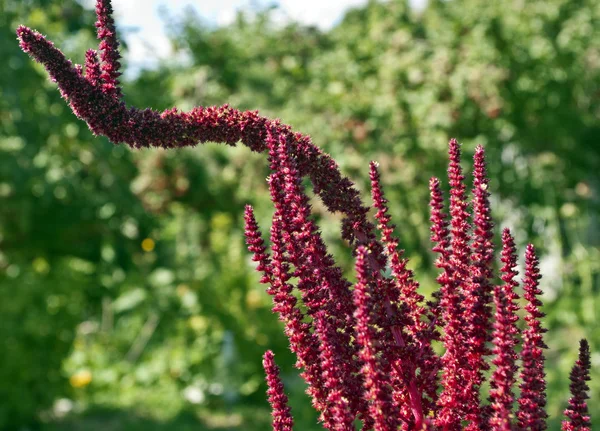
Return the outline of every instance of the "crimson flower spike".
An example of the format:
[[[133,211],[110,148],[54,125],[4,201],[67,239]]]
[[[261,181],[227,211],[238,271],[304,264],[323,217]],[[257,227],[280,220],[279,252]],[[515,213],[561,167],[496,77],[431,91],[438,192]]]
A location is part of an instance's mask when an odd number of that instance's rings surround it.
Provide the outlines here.
[[[474,157],[473,172],[473,195],[472,199],[473,217],[473,238],[471,248],[470,283],[464,283],[464,307],[465,319],[468,330],[469,365],[467,371],[471,400],[467,403],[471,407],[470,422],[466,429],[474,431],[480,429],[484,420],[482,411],[479,407],[479,391],[484,378],[482,373],[490,368],[484,357],[490,355],[490,349],[486,347],[486,343],[491,341],[491,312],[492,288],[491,281],[493,277],[492,267],[494,258],[493,227],[489,198],[488,183],[484,150],[482,146],[477,146]]]
[[[489,426],[493,429],[499,431],[508,431],[512,429],[511,420],[514,401],[514,395],[512,389],[516,381],[516,374],[517,368],[516,364],[517,356],[515,348],[518,343],[517,337],[519,333],[516,323],[518,319],[517,312],[519,308],[517,302],[519,298],[515,291],[519,284],[514,278],[519,274],[515,269],[517,265],[517,254],[514,239],[507,228],[502,231],[502,254],[501,261],[503,265],[501,269],[501,278],[504,284],[494,288],[494,301],[496,309],[493,337],[494,348],[493,353],[495,357],[492,361],[495,367],[490,380],[490,400],[492,415],[489,421]]]
[[[270,278],[270,287],[266,290],[273,298],[273,312],[279,314],[279,319],[285,323],[285,333],[290,341],[290,350],[297,355],[296,368],[301,369],[301,375],[308,385],[307,392],[310,396],[314,408],[323,415],[327,415],[327,395],[322,376],[322,371],[318,360],[319,354],[318,338],[311,332],[311,326],[306,320],[306,315],[299,307],[293,292],[294,287],[289,281],[292,276],[289,258],[286,249],[285,226],[285,210],[280,203],[283,198],[283,184],[280,172],[273,172],[268,179],[270,191],[275,207],[271,229],[271,244],[272,260],[269,270],[263,273]]]
[[[450,188],[450,205],[449,205],[451,220],[450,219],[451,233],[451,263],[454,281],[459,289],[463,290],[465,281],[469,279],[470,261],[470,233],[469,214],[467,210],[468,204],[466,194],[465,178],[462,171],[461,162],[461,149],[459,144],[456,139],[451,139],[449,143],[449,148],[448,152],[449,156],[448,177]]]
[[[268,388],[267,392],[268,396],[268,400],[272,408],[272,427],[273,431],[292,431],[293,427],[293,420],[290,409],[288,405],[288,398],[285,393],[283,384],[280,379],[279,374],[279,369],[274,360],[274,355],[272,351],[268,350],[263,357],[263,366],[265,371]]]
[[[469,374],[467,358],[469,353],[468,341],[464,333],[465,329],[469,332],[467,322],[472,320],[464,311],[462,304],[465,285],[470,279],[469,215],[467,211],[466,188],[460,162],[460,147],[456,139],[451,139],[449,145],[449,157],[448,176],[450,187],[450,230],[451,234],[450,249],[451,253],[445,267],[448,277],[441,293],[441,305],[443,309],[444,331],[443,341],[446,351],[442,359],[443,368],[442,377],[442,391],[438,400],[439,412],[437,424],[445,430],[452,431],[461,429],[463,420],[476,423],[479,411],[479,402],[478,397],[473,396],[472,380]]]
[[[378,223],[377,229],[381,232],[383,242],[393,277],[399,293],[399,300],[407,309],[407,313],[410,318],[410,323],[405,329],[414,337],[417,350],[413,352],[413,356],[410,361],[420,370],[417,380],[417,385],[430,399],[423,403],[425,407],[423,414],[427,415],[433,408],[437,400],[438,372],[440,367],[439,358],[432,349],[431,342],[439,337],[432,322],[435,317],[427,315],[427,311],[423,305],[424,297],[418,293],[419,284],[414,280],[414,276],[411,270],[407,268],[408,259],[402,258],[403,250],[398,249],[398,240],[392,235],[395,227],[391,222],[391,218],[384,193],[380,183],[380,177],[377,162],[370,162],[370,168],[371,190],[373,205],[377,210],[376,217]]]
[[[272,280],[271,259],[267,251],[257,222],[255,218],[252,206],[246,205],[244,214],[245,226],[245,236],[248,249],[253,255],[252,260],[258,264],[256,269],[263,274],[261,278],[260,282],[264,284],[270,283]]]
[[[324,383],[328,393],[327,400],[330,406],[332,423],[326,424],[327,428],[333,431],[355,431],[354,422],[356,415],[356,411],[352,411],[352,407],[347,396],[347,389],[343,382],[347,379],[352,377],[347,372],[339,361],[339,352],[335,351],[340,348],[337,341],[340,338],[336,335],[337,330],[334,325],[327,321],[327,316],[322,310],[315,320],[315,331],[319,338],[320,344],[320,357]]]
[[[382,275],[382,271],[387,263],[384,255],[383,261],[377,258],[381,254],[370,251],[366,255],[367,263],[370,270],[370,282],[374,285],[375,292],[372,301],[377,311],[372,311],[373,316],[372,323],[382,328],[389,328],[378,333],[378,342],[382,352],[381,361],[390,367],[389,381],[393,385],[392,398],[394,405],[400,407],[400,417],[406,426],[420,428],[423,423],[424,404],[427,411],[432,411],[431,401],[436,399],[437,395],[431,386],[431,382],[436,381],[437,369],[437,357],[433,351],[428,352],[426,345],[431,339],[420,345],[422,340],[420,336],[415,338],[403,332],[403,328],[407,328],[408,334],[414,325],[410,322],[410,312],[402,301],[402,292],[395,281]],[[425,367],[422,374],[417,375],[417,366],[422,364],[431,365],[429,369]],[[432,400],[423,399],[425,394],[429,395]]]
[[[85,78],[92,86],[97,87],[101,85],[102,80],[101,75],[102,73],[100,64],[96,50],[90,50],[86,51],[85,62]]]
[[[407,268],[408,260],[402,257],[404,251],[398,249],[398,240],[394,237],[393,232],[396,226],[391,223],[391,217],[388,210],[387,201],[380,183],[380,175],[378,171],[376,162],[370,162],[371,191],[373,206],[378,210],[375,216],[379,224],[377,227],[382,236],[382,242],[389,260],[391,271],[396,280],[401,295],[400,300],[407,306],[409,315],[412,319],[412,327],[409,329],[411,333],[415,334],[424,328],[425,323],[421,320],[425,313],[425,309],[420,305],[425,298],[418,293],[418,283],[414,280],[412,271]]]
[[[589,388],[586,382],[590,380],[590,372],[591,366],[589,345],[586,339],[582,339],[580,342],[579,357],[574,366],[571,372],[570,379],[571,380],[570,389],[572,395],[569,401],[569,406],[564,413],[567,418],[562,424],[562,431],[591,431],[591,423],[586,400],[589,399],[587,392]]]
[[[330,418],[330,422],[325,424],[328,429],[338,429],[340,423],[353,423],[356,412],[366,413],[366,405],[361,396],[362,383],[360,377],[358,364],[353,359],[357,353],[356,343],[352,339],[354,322],[352,305],[351,284],[343,278],[341,269],[336,266],[331,256],[327,254],[326,247],[316,225],[310,218],[311,208],[290,151],[287,138],[270,132],[267,139],[270,150],[269,156],[276,175],[280,175],[282,180],[280,192],[275,198],[278,206],[283,211],[282,232],[290,261],[296,269],[294,274],[298,279],[298,287],[320,340],[321,355],[323,372],[328,374],[325,379],[325,388],[329,389],[328,400],[337,406]],[[337,379],[330,379],[332,362],[337,364],[339,375]],[[348,403],[348,408],[341,405],[341,399]]]
[[[522,364],[519,405],[517,415],[519,429],[527,431],[541,431],[547,429],[546,420],[548,416],[545,410],[546,402],[546,396],[545,391],[546,387],[544,365],[545,360],[543,350],[547,348],[543,340],[543,334],[547,330],[541,326],[541,318],[545,316],[540,310],[542,303],[537,297],[543,293],[539,288],[539,263],[533,244],[527,244],[525,258],[525,275],[523,283],[524,297],[527,302],[525,307],[526,313],[525,320],[527,326],[523,333],[523,346],[521,354]]]
[[[280,319],[285,325],[285,333],[290,341],[290,349],[297,357],[296,368],[301,369],[301,375],[308,384],[307,392],[311,397],[312,404],[318,412],[325,415],[327,404],[327,397],[322,378],[322,371],[318,359],[319,352],[317,339],[311,332],[311,325],[305,321],[306,317],[297,304],[297,299],[292,292],[294,287],[289,281],[292,276],[284,235],[285,208],[280,205],[283,199],[283,190],[281,173],[273,172],[268,179],[270,191],[275,208],[271,230],[271,247],[272,257],[269,259],[265,252],[265,247],[252,211],[251,206],[246,208],[245,220],[246,240],[254,260],[258,262],[263,274],[261,281],[269,283],[267,291],[273,298],[273,312],[278,314]]]
[[[121,66],[119,60],[121,57],[119,51],[119,43],[116,34],[116,29],[112,15],[113,11],[110,0],[98,0],[96,4],[96,9],[97,21],[95,25],[97,29],[97,36],[101,41],[99,47],[101,51],[101,69],[102,91],[113,96],[117,99],[121,97],[121,91],[118,78],[121,74],[119,70]]]
[[[372,316],[376,315],[377,305],[374,298],[372,270],[368,263],[368,250],[362,246],[357,249],[356,264],[357,281],[354,291],[354,298],[356,325],[356,337],[360,348],[359,357],[363,365],[361,371],[364,378],[365,396],[369,403],[369,413],[374,423],[372,428],[376,431],[386,431],[397,430],[401,424],[398,416],[398,410],[392,399],[392,391],[388,383],[388,379],[383,373],[383,364],[381,363],[380,346],[377,339],[377,335]]]
[[[431,225],[430,229],[433,246],[432,251],[439,254],[435,262],[436,267],[444,271],[435,279],[441,287],[441,291],[434,292],[435,301],[430,304],[431,311],[438,323],[441,323],[441,315],[442,311],[441,302],[443,292],[446,287],[450,285],[450,281],[451,273],[449,264],[450,256],[450,237],[448,216],[444,211],[444,200],[439,179],[435,178],[431,178],[429,183],[430,195],[430,219]]]

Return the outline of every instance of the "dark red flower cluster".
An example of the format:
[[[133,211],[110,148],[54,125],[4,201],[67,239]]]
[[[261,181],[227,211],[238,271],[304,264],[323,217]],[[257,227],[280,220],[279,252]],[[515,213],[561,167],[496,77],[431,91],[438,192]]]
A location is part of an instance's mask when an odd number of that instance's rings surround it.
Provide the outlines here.
[[[526,328],[521,337],[517,325],[516,247],[508,229],[502,232],[501,285],[494,282],[494,246],[484,148],[475,149],[472,198],[468,194],[461,163],[461,148],[456,140],[450,140],[448,178],[451,197],[446,211],[440,180],[433,178],[430,183],[431,233],[440,288],[431,302],[426,302],[395,236],[376,162],[370,165],[371,192],[377,226],[367,219],[368,211],[352,182],[341,174],[334,160],[315,146],[308,137],[292,131],[290,127],[250,112],[241,112],[226,105],[219,107],[198,107],[189,112],[141,110],[125,106],[119,84],[119,53],[110,0],[97,0],[99,51],[88,50],[84,66],[73,66],[55,46],[38,33],[21,25],[16,31],[22,49],[44,66],[77,116],[85,120],[93,132],[135,148],[148,147],[177,148],[208,142],[243,143],[256,152],[267,152],[271,173],[268,179],[274,210],[268,250],[250,206],[245,207],[246,242],[273,302],[273,311],[279,315],[312,400],[325,429],[339,431],[367,430],[384,431],[411,430],[546,430],[543,334],[538,262],[533,245],[526,246],[524,288]],[[330,212],[343,212],[342,235],[354,252],[357,283],[346,280],[330,254],[311,215],[311,206],[302,181],[306,176]],[[579,360],[572,371],[571,397],[563,430],[591,430],[585,401],[590,364],[588,342],[582,341]],[[263,357],[275,430],[292,430],[293,420],[271,351]],[[481,400],[480,391],[491,363],[492,369],[488,404]],[[441,340],[446,351],[439,356],[432,345]],[[519,383],[520,399],[515,400],[513,390]],[[522,366],[517,380],[519,359]]]
[[[514,239],[506,228],[502,233],[502,249],[501,260],[503,264],[501,271],[501,278],[504,283],[495,287],[494,292],[494,301],[496,310],[493,337],[494,348],[493,353],[496,357],[491,361],[495,367],[490,382],[490,405],[493,413],[489,421],[490,425],[496,429],[511,431],[511,418],[514,401],[513,387],[516,381],[515,375],[517,370],[516,362],[518,358],[515,348],[518,343],[518,337],[519,331],[516,325],[518,306],[516,302],[519,298],[515,291],[519,283],[514,279],[518,274],[515,269],[517,265],[517,254]]]
[[[287,397],[283,391],[283,385],[279,376],[279,369],[274,360],[274,356],[273,352],[269,350],[263,355],[263,366],[265,371],[268,388],[267,393],[269,401],[272,407],[273,419],[273,430],[278,431],[292,431],[293,427],[293,420],[289,406]]]
[[[590,390],[586,383],[590,378],[590,372],[591,366],[589,344],[585,339],[580,341],[579,357],[572,370],[570,377],[571,383],[570,388],[572,396],[569,402],[569,407],[564,411],[567,420],[563,421],[562,428],[563,431],[591,431],[591,424],[586,401],[589,397],[586,392]]]

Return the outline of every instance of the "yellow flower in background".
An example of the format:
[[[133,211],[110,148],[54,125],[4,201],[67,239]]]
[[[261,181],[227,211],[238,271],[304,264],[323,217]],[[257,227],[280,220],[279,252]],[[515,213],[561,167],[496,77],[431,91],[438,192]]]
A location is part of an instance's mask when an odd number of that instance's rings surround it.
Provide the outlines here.
[[[145,238],[142,242],[141,245],[142,249],[147,252],[153,251],[155,247],[155,242],[153,239],[149,238]]]
[[[92,373],[88,370],[79,370],[71,376],[69,380],[72,387],[77,388],[81,388],[87,386],[92,380]]]
[[[48,262],[45,258],[41,257],[37,257],[37,258],[33,260],[32,264],[33,270],[41,274],[46,274],[50,271],[50,266]]]
[[[259,308],[262,304],[262,298],[261,294],[258,290],[254,289],[248,292],[246,296],[246,304],[248,308],[253,309]]]

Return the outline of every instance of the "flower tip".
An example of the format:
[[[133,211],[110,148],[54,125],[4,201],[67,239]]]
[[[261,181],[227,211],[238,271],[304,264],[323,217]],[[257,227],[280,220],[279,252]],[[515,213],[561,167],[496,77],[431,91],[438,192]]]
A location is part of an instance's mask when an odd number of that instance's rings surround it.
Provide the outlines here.
[[[27,42],[31,42],[34,37],[36,32],[28,27],[23,25],[19,25],[16,30],[16,34],[18,39],[21,43],[22,44]]]
[[[477,162],[484,159],[485,157],[485,151],[484,147],[480,144],[478,144],[475,149],[474,160]]]
[[[590,357],[590,347],[588,341],[584,338],[580,340],[579,355],[579,360],[581,361],[589,367]]]
[[[36,44],[39,44],[39,41],[44,40],[44,36],[28,27],[23,25],[19,25],[16,30],[17,40],[19,41],[19,45],[24,52],[31,55],[34,51]]]
[[[22,37],[20,36],[24,33],[30,32],[31,34],[32,30],[26,26],[22,25],[19,25],[16,30],[16,33],[18,37]]]
[[[587,340],[587,339],[584,338],[580,340],[580,349],[585,351],[589,350],[589,344]]]
[[[372,182],[372,187],[376,187],[378,190],[379,188],[380,177],[379,172],[379,163],[375,161],[371,161],[369,164],[369,176]]]
[[[454,138],[452,138],[449,142],[448,151],[450,162],[450,164],[455,163],[460,163],[461,151],[461,147],[458,141]]]
[[[263,361],[267,363],[270,363],[274,358],[274,354],[272,350],[267,350],[263,355]]]

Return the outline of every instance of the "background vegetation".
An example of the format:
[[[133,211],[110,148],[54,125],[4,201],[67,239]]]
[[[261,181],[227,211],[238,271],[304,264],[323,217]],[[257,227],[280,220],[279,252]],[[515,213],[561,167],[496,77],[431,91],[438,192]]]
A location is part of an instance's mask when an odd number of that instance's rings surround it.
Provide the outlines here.
[[[260,356],[269,347],[276,352],[301,430],[317,429],[285,340],[243,243],[242,205],[252,202],[265,232],[270,225],[266,160],[246,149],[210,145],[178,152],[132,151],[95,137],[69,111],[45,73],[19,50],[13,30],[22,22],[45,33],[79,63],[86,47],[95,46],[94,14],[73,0],[0,0],[0,172],[0,429],[90,430],[267,429],[269,420]],[[600,421],[600,326],[600,91],[600,2],[593,0],[547,0],[491,2],[472,0],[431,1],[422,13],[410,9],[404,1],[374,2],[350,11],[339,25],[327,32],[295,23],[278,25],[270,9],[239,14],[234,24],[217,29],[191,14],[170,21],[172,44],[192,61],[184,67],[170,64],[142,72],[126,84],[126,100],[140,107],[166,108],[229,103],[241,109],[257,109],[306,133],[335,158],[367,196],[368,160],[379,160],[401,240],[427,293],[436,287],[428,236],[427,180],[432,175],[443,176],[447,138],[458,136],[467,155],[481,142],[489,156],[496,227],[512,226],[522,249],[529,239],[541,250],[548,351],[549,410],[556,430],[568,396],[568,374],[577,352],[577,338],[588,337],[592,348],[592,417]],[[315,211],[332,251],[352,277],[348,253],[339,240],[339,222],[314,201]]]

